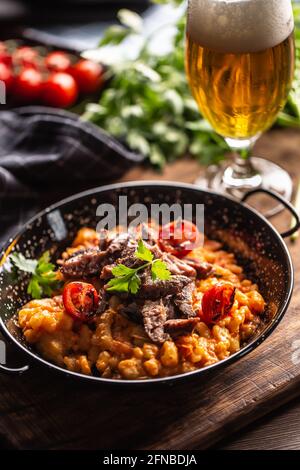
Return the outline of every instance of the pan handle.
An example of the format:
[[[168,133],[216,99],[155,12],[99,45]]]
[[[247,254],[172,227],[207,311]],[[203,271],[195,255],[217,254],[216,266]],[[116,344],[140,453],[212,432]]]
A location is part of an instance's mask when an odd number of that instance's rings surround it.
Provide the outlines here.
[[[5,361],[1,361],[0,364],[0,373],[11,374],[9,375],[16,374],[21,374],[25,372],[29,369],[29,365],[26,365],[22,367],[18,367],[14,368],[10,367],[5,364],[4,366]],[[1,344],[0,346],[2,346],[0,352],[1,358],[3,355],[5,359],[6,353],[6,344],[5,339],[6,333],[0,321],[1,334],[2,332],[3,336],[1,336]]]
[[[2,372],[6,374],[12,375],[13,374],[21,374],[25,372],[29,369],[29,365],[24,366],[19,368],[12,368],[5,366],[2,364],[0,364],[0,372]]]
[[[248,198],[254,194],[259,193],[264,193],[277,200],[278,201],[291,213],[295,220],[295,226],[286,231],[280,234],[284,238],[290,236],[294,233],[299,230],[300,226],[300,219],[299,215],[296,210],[291,203],[284,198],[278,194],[270,190],[262,188],[258,188],[249,191],[245,193],[241,200],[242,204],[244,201],[245,203]]]

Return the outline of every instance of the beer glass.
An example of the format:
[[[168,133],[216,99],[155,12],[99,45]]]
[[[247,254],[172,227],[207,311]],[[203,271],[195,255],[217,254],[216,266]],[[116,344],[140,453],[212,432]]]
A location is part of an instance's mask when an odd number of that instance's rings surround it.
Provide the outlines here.
[[[290,199],[292,190],[292,182],[287,172],[269,160],[249,156],[251,148],[261,134],[271,126],[286,102],[292,82],[294,69],[294,41],[293,36],[294,24],[291,0],[189,0],[187,21],[186,56],[186,71],[191,90],[201,112],[217,133],[224,137],[228,145],[234,151],[234,158],[231,164],[227,163],[213,171],[206,183],[211,188],[240,198],[246,190],[262,187],[273,190]],[[276,212],[276,207],[270,213]]]

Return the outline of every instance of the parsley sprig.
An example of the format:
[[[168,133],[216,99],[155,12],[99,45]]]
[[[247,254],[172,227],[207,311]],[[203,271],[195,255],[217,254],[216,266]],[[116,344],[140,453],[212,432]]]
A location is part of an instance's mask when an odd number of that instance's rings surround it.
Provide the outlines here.
[[[151,265],[151,276],[154,281],[158,279],[163,280],[170,280],[171,274],[165,262],[159,259],[154,260],[154,256],[148,248],[144,244],[141,238],[138,243],[138,247],[134,255],[138,259],[146,262],[144,264],[136,268],[131,268],[121,264],[119,264],[113,268],[112,273],[114,277],[107,283],[107,291],[128,292],[134,294],[138,292],[141,284],[141,280],[138,273]]]
[[[37,260],[25,258],[23,254],[19,253],[13,253],[10,258],[15,268],[21,271],[32,274],[27,289],[27,293],[31,295],[32,298],[39,299],[45,296],[49,296],[60,287],[60,282],[57,278],[57,274],[55,270],[55,265],[50,262],[50,254],[48,250]]]

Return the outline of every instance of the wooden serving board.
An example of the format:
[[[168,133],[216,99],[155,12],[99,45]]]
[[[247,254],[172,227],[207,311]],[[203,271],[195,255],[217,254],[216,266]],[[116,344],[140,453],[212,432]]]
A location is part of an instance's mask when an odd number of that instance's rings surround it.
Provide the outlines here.
[[[179,450],[208,448],[221,439],[300,394],[300,356],[294,348],[300,348],[300,240],[296,243],[287,242],[293,258],[295,269],[295,288],[292,302],[281,324],[263,344],[243,359],[210,377],[170,386],[134,390],[128,389],[107,388],[99,384],[85,383],[56,374],[36,364],[32,365],[30,371],[21,376],[0,376],[0,446],[22,449],[175,449]],[[282,131],[275,130],[263,137],[257,145],[256,153],[277,161],[289,170],[296,179],[300,166],[300,132],[290,130]],[[167,167],[163,175],[158,175],[150,170],[133,169],[125,179],[168,179],[192,182],[199,171],[197,164],[189,160],[183,160]],[[26,358],[9,347],[8,356],[11,361],[23,365]],[[283,213],[274,220],[277,227],[283,228],[290,223],[290,217]]]

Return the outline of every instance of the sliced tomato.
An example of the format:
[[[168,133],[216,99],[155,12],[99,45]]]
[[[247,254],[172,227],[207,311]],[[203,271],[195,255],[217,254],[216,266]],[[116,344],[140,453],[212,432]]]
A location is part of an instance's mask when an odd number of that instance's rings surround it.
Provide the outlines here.
[[[98,293],[94,286],[91,284],[83,282],[71,282],[66,284],[63,291],[63,301],[66,312],[73,317],[80,320],[80,321],[87,322],[91,320],[95,314],[99,303],[100,298]]]
[[[196,247],[199,242],[200,238],[200,234],[198,229],[196,225],[189,221],[179,219],[168,224],[162,226],[159,232],[159,244],[162,250],[170,253],[180,258],[185,256]]]
[[[215,323],[229,315],[234,301],[235,295],[235,288],[232,284],[228,283],[218,283],[205,292],[202,298],[202,311],[200,316],[205,323],[210,324]]]
[[[45,59],[45,64],[48,69],[49,70],[55,72],[64,72],[68,70],[71,65],[71,61],[69,55],[62,51],[55,51],[48,54]]]

